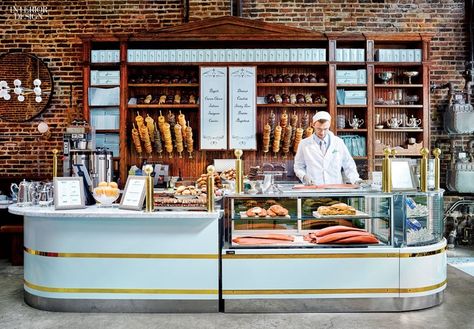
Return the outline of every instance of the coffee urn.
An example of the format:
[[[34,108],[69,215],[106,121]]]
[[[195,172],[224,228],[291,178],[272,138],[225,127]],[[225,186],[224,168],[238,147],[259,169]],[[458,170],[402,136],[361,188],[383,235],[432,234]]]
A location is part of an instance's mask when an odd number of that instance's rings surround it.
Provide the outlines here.
[[[106,149],[98,148],[93,154],[93,161],[90,162],[94,165],[91,172],[92,179],[94,187],[98,186],[99,182],[105,181],[107,182],[111,182],[113,178],[113,152]]]

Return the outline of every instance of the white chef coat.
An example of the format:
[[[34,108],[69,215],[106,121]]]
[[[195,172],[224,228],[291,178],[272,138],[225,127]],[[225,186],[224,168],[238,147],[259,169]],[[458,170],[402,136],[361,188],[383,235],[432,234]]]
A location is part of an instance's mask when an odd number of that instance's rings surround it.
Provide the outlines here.
[[[319,145],[320,138],[316,139],[312,136],[306,138],[301,141],[294,159],[294,171],[297,177],[302,181],[305,174],[311,179],[314,184],[340,184],[344,183],[341,171],[342,168],[345,175],[348,179],[350,183],[354,183],[360,179],[355,162],[352,157],[342,139],[336,136],[330,131],[327,132],[330,142],[324,156]]]

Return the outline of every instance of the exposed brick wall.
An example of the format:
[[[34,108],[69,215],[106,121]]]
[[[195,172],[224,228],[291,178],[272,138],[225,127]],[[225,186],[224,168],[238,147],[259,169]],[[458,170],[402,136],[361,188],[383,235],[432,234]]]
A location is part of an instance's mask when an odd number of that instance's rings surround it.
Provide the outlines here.
[[[75,103],[80,103],[82,74],[81,69],[81,45],[77,35],[84,33],[141,32],[182,23],[181,0],[154,1],[136,0],[131,1],[97,0],[71,2],[18,0],[14,1],[2,1],[0,7],[0,27],[2,31],[0,53],[14,49],[31,52],[43,59],[50,68],[55,81],[55,93],[50,107],[38,118],[30,122],[18,124],[0,122],[0,175],[37,175],[50,171],[50,154],[46,151],[59,146],[63,130],[66,125],[66,112],[69,107],[69,85],[73,84],[74,112],[82,111]],[[243,5],[243,17],[320,31],[369,32],[432,32],[436,34],[432,43],[431,57],[433,62],[431,80],[436,83],[454,81],[457,86],[462,88],[463,80],[460,73],[463,69],[467,47],[464,20],[464,0],[428,1],[339,0],[309,1],[305,0],[283,1],[270,1],[244,0]],[[190,21],[230,14],[230,1],[200,1],[190,0]],[[449,159],[447,148],[449,140],[442,130],[442,114],[437,108],[446,101],[446,91],[438,91],[432,94],[431,104],[433,141],[440,141],[444,152],[443,160]],[[32,20],[16,19],[11,10],[12,6],[25,7],[33,5],[46,6],[48,11],[43,17]],[[39,120],[44,120],[53,128],[52,140],[46,142],[25,136],[35,135]],[[8,133],[16,137],[4,137]],[[448,162],[443,161],[443,169]]]

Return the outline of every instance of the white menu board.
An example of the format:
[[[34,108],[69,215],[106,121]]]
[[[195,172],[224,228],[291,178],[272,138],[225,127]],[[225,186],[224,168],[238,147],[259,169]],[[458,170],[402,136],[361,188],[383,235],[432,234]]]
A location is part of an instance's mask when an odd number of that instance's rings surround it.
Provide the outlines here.
[[[85,203],[83,193],[83,177],[54,177],[54,203],[55,209],[76,209],[85,208]]]
[[[227,67],[201,67],[200,72],[200,148],[204,150],[220,150],[227,149],[227,86]]]
[[[256,133],[257,129],[256,124],[256,67],[229,67],[229,82],[230,104],[230,121],[229,134],[230,136],[229,149],[256,150],[257,146]]]
[[[128,177],[124,191],[119,208],[124,209],[138,210],[142,210],[145,197],[146,187],[146,176],[128,176]]]

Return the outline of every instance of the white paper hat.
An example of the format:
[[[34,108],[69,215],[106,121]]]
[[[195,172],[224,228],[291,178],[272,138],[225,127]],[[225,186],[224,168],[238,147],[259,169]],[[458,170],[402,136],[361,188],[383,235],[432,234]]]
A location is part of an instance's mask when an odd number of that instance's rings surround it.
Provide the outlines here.
[[[313,123],[321,119],[330,121],[331,119],[331,117],[329,113],[325,111],[318,111],[313,117]]]

